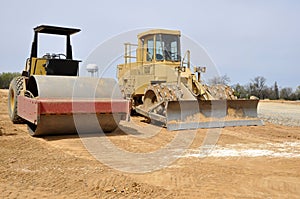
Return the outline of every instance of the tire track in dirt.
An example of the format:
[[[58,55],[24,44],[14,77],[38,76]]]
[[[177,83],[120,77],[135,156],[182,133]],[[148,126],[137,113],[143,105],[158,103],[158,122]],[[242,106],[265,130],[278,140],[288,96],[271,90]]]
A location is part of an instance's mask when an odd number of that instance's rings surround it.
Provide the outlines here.
[[[300,158],[242,157],[214,157],[198,158],[194,157],[180,158],[169,167],[158,171],[141,174],[125,173],[114,170],[97,161],[88,153],[78,137],[72,136],[33,138],[28,135],[25,125],[12,125],[7,118],[6,98],[1,95],[0,108],[0,126],[4,132],[0,139],[0,198],[16,198],[20,197],[37,198],[168,198],[288,198],[298,198],[300,194]],[[258,127],[228,127],[224,128],[216,146],[223,146],[237,144],[251,146],[268,143],[277,144],[288,142],[298,142],[300,138],[300,127],[288,127],[266,123],[266,126]],[[108,139],[119,147],[125,150],[138,153],[156,150],[166,145],[174,136],[174,132],[167,132],[164,128],[161,133],[146,139],[118,132],[108,135]],[[190,149],[194,150],[200,147],[208,130],[199,129]]]
[[[34,138],[30,136],[27,131],[26,125],[12,125],[7,114],[7,91],[0,90],[1,94],[0,109],[0,126],[3,132],[0,138],[0,198],[43,198],[135,198],[151,198],[161,196],[167,198],[173,198],[172,193],[162,188],[150,185],[114,170],[110,169],[94,159],[86,150],[78,136],[59,136],[40,138]]]

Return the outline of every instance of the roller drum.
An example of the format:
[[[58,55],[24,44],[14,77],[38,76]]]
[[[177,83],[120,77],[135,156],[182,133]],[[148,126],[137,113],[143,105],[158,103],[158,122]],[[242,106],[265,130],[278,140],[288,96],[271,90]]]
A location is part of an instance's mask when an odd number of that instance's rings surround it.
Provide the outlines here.
[[[82,100],[91,102],[101,100],[105,102],[111,102],[114,100],[124,99],[115,80],[111,78],[103,78],[99,79],[97,78],[77,77],[55,76],[39,76],[35,75],[30,77],[27,88],[32,98],[41,99],[48,102],[58,102],[65,100],[72,105],[73,111],[78,109],[81,107],[76,107],[76,102]],[[116,129],[121,119],[124,118],[124,113],[119,113],[118,110],[113,110],[112,113],[102,112],[96,112],[69,114],[44,114],[40,115],[36,124],[28,122],[28,127],[29,131],[32,136],[51,135],[63,134],[84,133],[108,132]],[[95,107],[91,107],[92,110]]]

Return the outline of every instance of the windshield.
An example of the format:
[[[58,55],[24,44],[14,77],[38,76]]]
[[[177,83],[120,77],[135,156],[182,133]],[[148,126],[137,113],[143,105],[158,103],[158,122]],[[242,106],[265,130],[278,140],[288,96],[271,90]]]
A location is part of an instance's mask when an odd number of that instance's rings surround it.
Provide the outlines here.
[[[156,60],[161,61],[165,60],[168,61],[180,61],[181,57],[180,56],[180,43],[179,36],[177,35],[173,35],[159,34],[157,35],[156,36]]]

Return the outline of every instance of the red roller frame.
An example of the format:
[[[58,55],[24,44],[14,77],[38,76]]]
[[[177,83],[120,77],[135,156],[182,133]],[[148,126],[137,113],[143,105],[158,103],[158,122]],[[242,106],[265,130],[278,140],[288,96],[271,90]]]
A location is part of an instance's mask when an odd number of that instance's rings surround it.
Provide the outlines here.
[[[56,99],[30,98],[23,96],[18,96],[18,115],[28,121],[32,123],[37,124],[40,115],[61,114],[77,114],[98,113],[102,114],[123,113],[127,114],[129,117],[130,109],[130,102],[126,100],[120,99],[91,99],[93,100],[87,99],[80,99],[76,100],[72,99],[71,100],[67,99]]]

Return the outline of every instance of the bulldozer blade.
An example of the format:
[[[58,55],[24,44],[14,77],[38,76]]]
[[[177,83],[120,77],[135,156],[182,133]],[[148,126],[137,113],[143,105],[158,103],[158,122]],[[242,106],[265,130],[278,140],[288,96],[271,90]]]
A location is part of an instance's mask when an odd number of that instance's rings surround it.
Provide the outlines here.
[[[167,123],[166,125],[168,130],[182,130],[187,129],[210,128],[219,128],[227,126],[258,126],[263,125],[263,122],[257,118],[257,110],[258,100],[183,100],[181,101],[169,101],[167,108]]]

